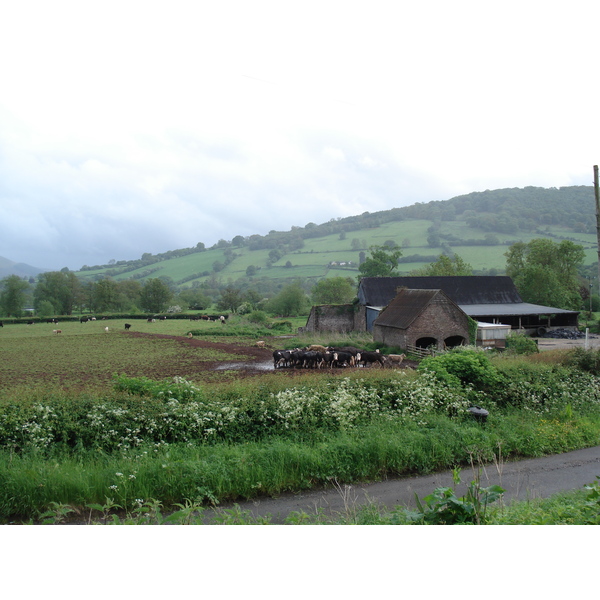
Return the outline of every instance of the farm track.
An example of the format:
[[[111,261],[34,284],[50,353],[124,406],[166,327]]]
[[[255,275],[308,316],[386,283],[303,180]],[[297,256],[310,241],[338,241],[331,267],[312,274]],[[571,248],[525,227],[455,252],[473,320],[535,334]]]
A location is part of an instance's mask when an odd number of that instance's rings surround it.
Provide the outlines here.
[[[416,508],[415,494],[421,499],[438,487],[454,487],[452,471],[448,470],[429,475],[399,478],[370,483],[337,486],[332,488],[283,494],[277,498],[265,497],[242,502],[224,504],[216,509],[205,510],[205,524],[213,524],[221,512],[237,507],[257,518],[270,516],[272,524],[283,524],[290,513],[299,512],[332,518],[351,514],[360,507],[372,503],[392,509],[397,506]],[[600,473],[600,445],[589,448],[551,456],[478,466],[474,470],[466,467],[461,476],[462,481],[456,488],[457,496],[466,494],[469,482],[480,476],[481,486],[499,485],[505,489],[503,499],[506,504],[514,501],[548,497],[559,493],[583,488],[584,485],[592,483]]]

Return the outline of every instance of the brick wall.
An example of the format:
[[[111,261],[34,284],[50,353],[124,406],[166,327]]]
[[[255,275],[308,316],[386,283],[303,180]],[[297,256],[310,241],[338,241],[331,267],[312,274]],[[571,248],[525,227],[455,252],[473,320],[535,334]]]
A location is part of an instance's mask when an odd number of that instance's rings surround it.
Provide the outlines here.
[[[442,347],[447,339],[453,337],[463,338],[467,344],[469,340],[469,325],[467,315],[452,303],[446,301],[441,296],[434,299],[412,323],[407,329],[380,326],[375,322],[373,333],[374,340],[390,346],[405,348],[409,345],[417,345],[418,340],[424,338],[430,338],[432,344]]]

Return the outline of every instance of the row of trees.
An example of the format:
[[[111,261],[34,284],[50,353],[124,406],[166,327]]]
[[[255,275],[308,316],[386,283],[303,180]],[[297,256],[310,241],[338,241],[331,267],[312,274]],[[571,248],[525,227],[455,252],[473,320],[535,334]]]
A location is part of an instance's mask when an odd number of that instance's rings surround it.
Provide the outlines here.
[[[134,280],[125,280],[117,282],[109,278],[94,282],[84,283],[72,272],[57,271],[41,273],[33,290],[30,283],[13,274],[1,281],[0,310],[3,315],[9,317],[18,317],[22,315],[25,305],[31,302],[38,316],[70,315],[74,312],[120,312],[141,310],[147,312],[160,312],[174,295],[169,286],[159,279],[149,279],[143,284]]]
[[[176,292],[166,282],[157,278],[148,280],[143,284],[134,280],[115,281],[109,278],[96,282],[82,283],[73,273],[50,272],[41,274],[35,287],[13,274],[0,282],[0,314],[6,317],[21,317],[25,306],[32,302],[37,315],[43,317],[70,315],[74,312],[84,313],[136,312],[157,313],[164,312],[171,305],[176,305],[184,309],[204,310],[214,306],[218,311],[246,313],[260,309],[274,315],[289,316],[307,313],[312,304],[343,303],[352,301],[356,293],[356,282],[351,278],[335,277],[322,280],[315,285],[311,295],[307,293],[302,281],[298,280],[285,286],[271,298],[264,298],[254,290],[242,290],[232,285],[223,288],[215,301],[199,287]]]

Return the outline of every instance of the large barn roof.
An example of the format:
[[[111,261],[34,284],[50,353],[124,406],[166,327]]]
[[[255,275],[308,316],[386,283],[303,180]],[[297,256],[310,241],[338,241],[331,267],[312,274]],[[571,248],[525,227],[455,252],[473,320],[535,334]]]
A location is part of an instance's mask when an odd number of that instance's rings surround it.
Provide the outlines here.
[[[523,303],[510,277],[504,276],[451,276],[429,277],[370,277],[361,279],[358,294],[360,304],[380,307],[388,305],[396,295],[399,288],[417,289],[421,290],[432,289],[441,289],[454,302],[460,306],[464,305],[495,304],[512,304]]]

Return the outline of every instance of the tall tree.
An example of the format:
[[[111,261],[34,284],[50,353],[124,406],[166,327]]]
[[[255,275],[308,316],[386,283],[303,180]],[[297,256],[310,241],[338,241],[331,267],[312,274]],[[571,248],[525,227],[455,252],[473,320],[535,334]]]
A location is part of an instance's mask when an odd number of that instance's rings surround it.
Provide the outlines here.
[[[298,281],[284,287],[279,293],[267,303],[266,310],[272,314],[279,315],[284,317],[301,315],[307,313],[309,308],[307,296],[302,287],[301,283]]]
[[[142,289],[140,296],[140,301],[142,309],[152,313],[156,313],[164,311],[167,307],[173,295],[170,289],[164,282],[157,278],[153,278],[147,280]]]
[[[93,285],[92,298],[92,310],[95,312],[106,312],[115,309],[115,307],[117,296],[117,285],[114,280],[107,278],[94,283]]]
[[[1,294],[0,292],[0,310],[3,315],[7,316],[20,317],[26,301],[26,292],[30,287],[28,282],[15,275],[10,275],[2,280],[0,283]]]
[[[72,314],[74,305],[78,302],[81,295],[82,289],[80,281],[77,277],[74,272],[53,271],[40,274],[34,292],[34,308],[38,308],[41,302],[45,300],[50,302],[55,308],[58,314],[64,315],[68,315]]]
[[[533,239],[528,243],[520,242],[513,244],[505,254],[507,259],[506,266],[506,274],[511,278],[524,301],[539,304],[574,310],[580,306],[581,300],[579,289],[578,267],[582,264],[585,258],[584,248],[568,240],[558,243],[546,238]]]
[[[371,246],[369,249],[370,255],[360,264],[359,269],[360,274],[358,278],[367,277],[389,277],[397,274],[398,260],[402,255],[401,249],[397,248],[391,248],[383,246]]]
[[[238,307],[244,302],[244,299],[241,290],[232,286],[229,286],[221,291],[221,295],[217,303],[217,308],[222,311],[236,312]]]
[[[312,294],[312,300],[314,304],[342,304],[351,302],[356,295],[356,285],[354,279],[347,277],[330,277],[319,280],[313,289]]]
[[[189,288],[181,291],[177,297],[177,302],[193,310],[203,310],[209,307],[212,302],[210,297],[205,294],[200,288]]]
[[[137,280],[128,279],[117,282],[117,291],[116,310],[130,310],[140,304],[140,300],[142,288],[142,284]]]
[[[452,258],[442,253],[435,262],[431,263],[425,267],[411,272],[411,276],[469,276],[473,274],[473,270],[472,266],[464,261],[461,257],[455,254]]]

